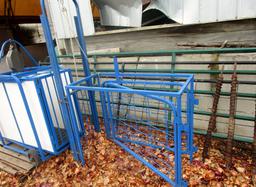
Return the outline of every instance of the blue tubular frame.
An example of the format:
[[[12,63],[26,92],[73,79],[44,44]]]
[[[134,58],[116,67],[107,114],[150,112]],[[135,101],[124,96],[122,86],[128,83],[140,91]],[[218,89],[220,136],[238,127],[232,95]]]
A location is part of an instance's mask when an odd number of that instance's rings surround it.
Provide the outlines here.
[[[35,68],[27,68],[25,72],[13,73],[5,74],[0,76],[0,83],[3,83],[3,88],[13,116],[21,141],[17,141],[3,137],[3,134],[0,135],[0,139],[3,143],[3,147],[22,154],[26,155],[28,154],[27,150],[36,150],[39,154],[42,161],[43,161],[49,158],[53,155],[57,155],[67,149],[69,145],[68,137],[60,131],[65,129],[60,128],[60,124],[55,127],[52,119],[52,115],[55,116],[57,124],[59,122],[55,112],[56,110],[51,97],[57,93],[56,88],[54,92],[50,92],[49,84],[47,82],[47,78],[51,78],[53,82],[53,86],[55,86],[51,69],[52,68],[39,66]],[[32,112],[28,104],[22,82],[28,81],[32,82],[35,86],[36,92],[38,96],[40,106],[46,123],[46,127],[49,135],[50,140],[52,144],[53,151],[44,150],[41,145],[40,141],[31,112]],[[16,118],[17,113],[14,113],[13,106],[9,98],[7,88],[4,86],[8,83],[12,83],[17,85],[23,101],[25,109],[29,119],[31,128],[36,140],[36,146],[29,145],[24,142],[24,138],[21,131],[19,127],[19,123]],[[61,69],[60,72],[62,76],[63,74],[62,80],[68,83],[72,82],[72,77],[69,77],[69,82],[67,80],[67,76],[71,76],[71,69]],[[81,113],[77,113],[77,119],[78,117],[80,122],[82,119]],[[77,108],[76,102],[78,100],[74,99],[74,108]],[[84,133],[82,127],[80,132],[79,137]],[[47,92],[50,98],[48,103],[46,96]],[[16,148],[13,144],[19,145],[22,148]],[[53,114],[50,113],[50,107],[54,108],[53,109]],[[45,81],[45,86],[43,86],[43,81]],[[61,116],[63,121],[65,117]],[[65,80],[63,79],[65,75]]]
[[[62,82],[61,83],[60,70],[56,53],[54,47],[53,40],[50,29],[50,25],[47,17],[45,5],[45,0],[40,0],[41,7],[42,11],[42,15],[40,17],[47,45],[48,52],[50,57],[51,64],[53,71],[55,81],[58,94],[60,101],[60,105],[62,113],[64,117],[65,128],[66,128],[68,135],[71,149],[73,153],[75,159],[83,160],[80,152],[81,148],[81,143],[77,136],[79,134],[77,126],[72,125],[73,120],[73,116],[69,116],[69,111],[73,110],[72,105],[68,106],[65,99],[71,99],[65,97],[65,94]],[[81,51],[84,70],[85,76],[90,76],[90,72],[89,67],[86,51],[86,45],[83,36],[83,31],[79,7],[77,1],[73,0],[76,10],[77,14],[74,18],[78,37],[80,50]],[[100,132],[100,127],[99,123],[96,103],[93,90],[88,93],[89,99],[93,124],[96,132]],[[88,85],[92,85],[91,79],[88,79],[87,82]],[[86,162],[82,161],[83,165]]]
[[[8,76],[9,75],[1,75],[0,83],[1,82],[13,82],[17,84],[20,91],[21,96],[23,100],[24,105],[26,109],[28,117],[30,121],[32,130],[34,134],[36,142],[38,147],[37,149],[41,158],[43,161],[46,160],[46,157],[44,153],[41,145],[40,142],[35,126],[27,100],[20,80],[16,77],[12,75]],[[23,142],[22,146],[26,145],[23,140],[20,130],[19,131],[20,135]],[[18,152],[20,150],[12,147],[11,149],[12,149]],[[10,146],[8,145],[4,145],[5,148],[9,148],[10,150]],[[19,127],[16,120],[16,125],[19,130]],[[12,107],[11,106],[12,113],[13,111]],[[13,112],[13,114],[15,119],[15,116]],[[29,147],[31,147],[30,145]],[[7,95],[7,92],[6,93]],[[8,98],[8,95],[7,96]],[[10,103],[10,100],[9,101]]]
[[[79,147],[80,141],[78,142],[76,141],[76,137],[75,137],[77,133],[75,128],[72,127],[69,113],[69,109],[66,103],[66,100],[63,85],[61,79],[60,72],[60,68],[58,62],[56,53],[54,47],[53,40],[50,29],[50,25],[47,16],[45,6],[45,2],[44,0],[40,0],[42,14],[40,17],[41,22],[43,29],[46,41],[48,51],[50,59],[56,85],[57,91],[58,96],[59,96],[61,112],[62,112],[64,119],[64,124],[66,131],[68,135],[70,146],[73,153],[74,157],[77,161],[80,156],[79,153]]]
[[[193,154],[196,150],[193,144],[193,109],[197,101],[194,97],[194,79],[193,75],[185,74],[155,74],[121,73],[117,70],[118,66],[115,61],[115,73],[105,73],[92,75],[66,86],[66,93],[70,99],[73,95],[80,91],[90,91],[99,92],[104,122],[106,133],[108,138],[112,138],[114,142],[132,155],[173,186],[185,186],[188,184],[182,178],[182,154],[188,154],[192,162]],[[117,136],[117,131],[118,119],[113,117],[112,108],[118,106],[118,103],[114,103],[109,93],[117,93],[116,98],[119,93],[123,95],[128,94],[140,95],[152,99],[154,99],[166,104],[167,109],[168,107],[173,114],[173,119],[172,117],[173,124],[163,124],[167,132],[171,125],[173,125],[173,139],[175,143],[174,147],[165,146],[166,150],[170,151],[174,153],[174,167],[175,175],[174,180],[170,178],[159,170],[156,167],[146,160],[139,154],[130,149],[124,142],[133,143],[144,146],[150,146],[150,145],[140,141],[124,139]],[[132,85],[137,84],[142,84],[143,82],[147,85],[153,84],[152,85],[162,84],[166,86],[178,86],[179,90],[173,92],[149,90],[139,90],[127,87],[122,85],[128,84]],[[174,82],[146,81],[136,80],[134,81],[124,80],[128,77],[172,77]],[[182,120],[182,104],[181,99],[183,93],[186,93],[187,100],[186,104],[187,114],[186,112],[187,121],[183,123]],[[96,79],[98,83],[92,87],[85,84],[89,79]],[[182,134],[185,133],[187,137],[185,150],[183,150],[184,146],[182,146]],[[176,98],[177,102],[176,105],[168,99],[164,99],[167,97],[171,97]],[[100,77],[111,78],[100,83]],[[175,82],[175,78],[185,80],[181,82]],[[154,148],[159,148],[159,145],[151,145]],[[75,120],[72,120],[73,126],[75,126]],[[75,112],[70,112],[73,117]],[[71,101],[69,98],[69,104]],[[162,96],[166,97],[162,98]]]
[[[85,128],[84,126],[82,114],[79,106],[78,97],[76,93],[74,95],[74,103],[76,110],[78,117],[77,115],[80,124],[79,124],[81,131],[78,133],[82,136],[85,135]],[[71,70],[69,71],[70,83],[74,82],[73,81],[72,74],[71,75]],[[68,86],[68,81],[67,84]]]
[[[76,0],[73,0],[74,5],[75,5],[77,16],[74,17],[74,20],[76,28],[79,44],[80,50],[82,57],[82,62],[85,76],[87,77],[91,75],[89,66],[87,54],[86,45],[83,34],[83,28],[80,13],[79,6]],[[99,123],[98,116],[97,108],[95,99],[94,92],[88,92],[89,99],[91,110],[92,120],[96,132],[100,132],[100,127]],[[87,85],[92,86],[92,82],[93,81],[89,80],[87,81]]]

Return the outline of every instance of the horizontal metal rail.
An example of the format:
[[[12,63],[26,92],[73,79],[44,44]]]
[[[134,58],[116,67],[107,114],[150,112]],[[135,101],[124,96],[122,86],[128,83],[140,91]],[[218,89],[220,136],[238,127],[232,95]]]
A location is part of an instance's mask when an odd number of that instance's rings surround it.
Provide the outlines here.
[[[155,62],[147,61],[138,62],[130,61],[124,61],[126,62],[119,61],[119,64],[126,65],[164,65],[169,65],[173,64],[178,65],[205,65],[214,64],[218,65],[222,64],[227,65],[232,65],[236,63],[236,64],[241,65],[256,65],[256,61],[177,61],[173,62],[167,61],[159,61]],[[102,62],[90,62],[90,64],[97,65],[113,65],[113,62],[106,62],[100,61]],[[66,62],[62,62],[62,64],[71,65],[72,65],[75,63],[73,62],[64,61]],[[77,65],[82,65],[82,62],[77,62]],[[75,58],[78,59],[82,59],[80,58]],[[49,63],[44,63],[47,64]]]
[[[256,52],[256,48],[214,48],[210,49],[202,49],[190,50],[186,49],[182,50],[168,50],[156,51],[136,52],[128,52],[108,53],[101,53],[89,54],[88,57],[114,57],[112,56],[123,57],[142,56],[168,56],[174,54],[174,55],[187,54],[215,54],[234,53],[252,53]],[[66,54],[68,55],[63,55],[57,56],[60,58],[66,58],[81,57],[81,55],[80,55]]]
[[[255,119],[255,117],[253,116],[239,115],[235,115],[235,119],[250,121],[254,121]],[[211,112],[196,110],[194,110],[194,114],[210,116],[211,114]],[[223,113],[217,113],[217,115],[218,117],[229,118],[229,114]],[[149,104],[148,108],[155,109],[161,109],[159,108],[154,106],[150,105]],[[78,98],[78,100],[83,101],[89,101],[88,99]],[[143,105],[137,104],[134,106],[139,107],[143,107]],[[120,104],[123,105],[128,105],[126,104],[121,102]],[[100,103],[100,101],[98,100],[95,101],[98,103]],[[182,110],[182,112],[186,112],[186,110]],[[116,103],[111,103],[114,104],[118,104]],[[160,108],[162,109],[163,109],[165,108]],[[243,126],[245,125],[240,125]]]
[[[174,73],[187,73],[192,74],[190,73],[197,74],[220,74],[222,71],[220,70],[209,70],[191,69],[175,69],[171,72]],[[146,73],[155,73],[156,71],[156,69],[125,69],[122,71],[126,73],[129,72]],[[236,70],[237,74],[254,75],[256,75],[256,70]],[[102,69],[97,69],[95,70],[99,73],[102,72],[113,72],[113,69],[109,68],[100,68]],[[157,72],[160,73],[170,73],[170,70],[166,69],[157,69]],[[233,70],[223,70],[223,75],[224,74],[233,74]],[[80,68],[77,68],[78,73],[79,72],[83,72],[84,71]],[[90,69],[90,71],[94,72],[94,69]],[[74,70],[73,68],[72,70]]]

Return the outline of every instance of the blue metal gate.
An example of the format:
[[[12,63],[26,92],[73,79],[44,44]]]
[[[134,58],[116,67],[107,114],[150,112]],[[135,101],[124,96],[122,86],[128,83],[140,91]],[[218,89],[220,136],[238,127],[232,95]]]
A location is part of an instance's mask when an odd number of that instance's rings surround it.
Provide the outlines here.
[[[168,182],[174,186],[186,186],[186,182],[182,178],[182,154],[189,154],[191,161],[195,150],[193,143],[193,110],[195,102],[193,94],[193,75],[165,74],[120,74],[117,70],[115,74],[103,74],[93,75],[67,86],[66,91],[70,102],[74,93],[82,97],[85,101],[89,100],[88,92],[93,91],[96,96],[96,100],[100,101],[101,111],[98,112],[103,116],[106,134],[110,138],[116,143]],[[95,83],[93,86],[85,86],[88,79]],[[77,126],[75,120],[72,121],[73,126]],[[166,81],[163,79],[169,79],[172,81]],[[114,80],[110,78],[117,76]]]

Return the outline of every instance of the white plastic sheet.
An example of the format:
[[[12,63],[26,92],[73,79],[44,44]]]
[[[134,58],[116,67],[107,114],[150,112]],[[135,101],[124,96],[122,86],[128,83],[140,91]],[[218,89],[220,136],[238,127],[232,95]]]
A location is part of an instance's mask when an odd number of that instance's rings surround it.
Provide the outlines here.
[[[140,0],[94,0],[95,2],[98,6],[100,8],[101,22],[102,25],[117,26],[138,27],[142,26],[141,25],[142,15],[142,1]]]
[[[48,4],[51,20],[52,20],[53,28],[56,34],[57,39],[59,39],[72,38],[77,36],[74,21],[74,16],[76,16],[76,12],[75,7],[72,1],[73,0],[48,0]],[[95,32],[93,19],[91,7],[90,2],[89,0],[77,0],[79,5],[82,21],[83,25],[84,35],[91,35]]]

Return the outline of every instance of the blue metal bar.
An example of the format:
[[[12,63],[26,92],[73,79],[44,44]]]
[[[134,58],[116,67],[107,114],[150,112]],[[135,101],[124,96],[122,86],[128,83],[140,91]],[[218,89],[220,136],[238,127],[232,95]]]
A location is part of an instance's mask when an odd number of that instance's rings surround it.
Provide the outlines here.
[[[140,156],[134,152],[122,143],[116,139],[113,140],[113,141],[126,151],[133,156],[138,160],[141,162],[155,173],[161,177],[166,181],[171,184],[171,185],[176,186],[178,187],[173,180],[172,180],[167,176],[154,167],[153,165],[148,162]]]
[[[119,82],[121,81],[120,76],[118,62],[118,60],[116,56],[114,58],[114,68],[116,80]]]
[[[170,92],[159,91],[139,90],[134,89],[130,90],[125,90],[113,88],[99,87],[94,87],[78,86],[72,86],[68,85],[67,87],[70,89],[75,90],[84,90],[95,91],[112,92],[110,91],[116,92],[133,93],[137,94],[141,93],[146,94],[158,95],[163,96],[171,96],[176,97],[180,95],[178,93],[174,93]]]
[[[147,134],[141,131],[140,131],[137,129],[127,124],[124,125],[127,126],[131,128],[135,131],[138,131],[136,132],[144,135],[147,136]],[[163,147],[170,151],[173,151],[173,149],[168,146]],[[160,148],[159,146],[155,146],[151,144],[151,147]],[[163,142],[156,140],[154,141],[160,144]],[[136,143],[136,141],[132,140],[130,141]],[[148,144],[143,144],[146,145],[150,145]],[[138,144],[138,141],[137,142]]]
[[[59,127],[60,127],[57,116],[54,104],[53,105],[52,95],[51,95],[49,86],[47,78],[45,78],[45,81],[48,94],[50,99],[50,103],[47,102],[47,100],[45,97],[44,103],[48,105],[49,107],[49,104],[51,104],[55,120],[55,121],[57,124],[58,128],[58,132],[59,134],[61,133]],[[53,118],[52,117],[50,111],[46,112],[48,113],[50,122],[51,124],[51,130],[53,134],[55,141],[59,140],[58,139],[56,135],[56,132],[54,128]],[[61,141],[63,141],[62,137],[61,136]],[[58,144],[59,143],[55,144],[58,145]],[[48,108],[48,107],[44,107],[47,108]]]
[[[137,140],[138,141],[134,140],[131,140],[127,138],[126,139],[118,137],[116,137],[116,139],[122,142],[127,142],[140,145],[144,146],[148,146],[156,149],[163,149],[163,148],[169,151],[172,151],[173,152],[174,150],[175,149],[167,146],[162,147],[164,146],[156,145],[152,144]],[[133,137],[132,135],[131,137]]]
[[[85,76],[90,76],[90,70],[87,55],[86,45],[83,34],[83,28],[80,13],[79,6],[76,0],[73,0],[74,5],[75,5],[77,16],[74,17],[74,20],[76,28],[79,44],[80,51],[82,56],[83,69],[84,69]],[[97,108],[95,99],[94,94],[93,92],[89,92],[88,95],[89,97],[92,116],[92,119],[94,126],[96,132],[100,132],[100,127],[99,123],[98,116]],[[91,79],[87,81],[87,83],[90,87],[92,84],[92,83]]]
[[[71,122],[71,128],[73,132],[74,136],[74,143],[76,147],[77,152],[73,153],[75,154],[75,159],[76,157],[78,161],[81,161],[82,165],[85,165],[85,162],[83,152],[82,146],[80,140],[79,132],[77,124],[77,122],[74,109],[72,103],[73,103],[71,97],[70,93],[68,89],[69,88],[66,88],[66,92],[68,101],[70,105],[69,106]]]
[[[65,96],[62,82],[60,74],[60,68],[58,64],[57,57],[55,50],[51,33],[50,29],[50,25],[48,20],[45,8],[45,2],[44,0],[40,0],[41,6],[42,14],[40,17],[46,41],[48,52],[50,59],[55,81],[57,89],[57,93],[59,97],[60,101],[60,107],[63,114],[64,124],[69,140],[71,149],[75,157],[77,151],[76,146],[74,142],[75,138],[71,128],[71,121],[70,121],[68,108],[65,102]]]
[[[192,162],[193,157],[193,153],[198,149],[193,145],[194,133],[194,106],[197,104],[195,99],[194,96],[194,75],[193,78],[191,80],[190,88],[188,95],[189,93],[189,104],[188,108],[189,112],[188,120],[189,128],[189,150],[190,158],[190,162]]]
[[[187,79],[185,83],[179,91],[179,92],[181,95],[188,86],[191,81],[192,77],[189,79]]]
[[[10,106],[10,108],[12,112],[13,117],[15,121],[16,126],[18,130],[20,136],[23,143],[25,143],[20,129],[18,124],[16,116],[12,106],[12,104],[9,97],[5,84],[4,82],[3,85],[3,86],[5,93],[6,96],[9,104]]]
[[[78,101],[78,97],[76,92],[74,95],[74,104],[76,109],[77,115],[80,125],[81,133],[79,134],[84,135],[85,133],[85,129],[82,116],[80,108]],[[71,71],[69,71],[68,74],[69,74],[70,82],[71,84],[73,81],[73,77],[72,79]],[[66,73],[65,76],[65,77],[67,85],[69,84],[66,77]]]
[[[175,153],[174,157],[175,161],[175,184],[178,186],[182,186],[182,175],[181,170],[182,172],[181,164],[182,166],[181,157],[181,147],[182,149],[181,142],[181,126],[182,122],[181,109],[181,96],[180,96],[178,97],[177,98],[177,115],[174,120],[175,121],[174,126],[174,135],[175,149]]]
[[[23,98],[23,102],[27,112],[28,117],[30,121],[32,130],[34,134],[36,142],[37,142],[38,150],[39,153],[41,158],[43,161],[47,159],[46,158],[43,151],[37,131],[35,125],[30,109],[28,103],[22,86],[20,81],[17,77],[13,76],[11,77],[14,79],[18,86],[20,91],[21,97]]]
[[[103,83],[113,82],[116,82],[120,84],[137,84],[152,85],[161,85],[180,86],[182,87],[186,85],[185,83],[179,82],[175,82],[159,81],[145,81],[147,82],[143,81],[136,80],[132,81],[120,80],[108,80]]]
[[[106,101],[104,92],[100,92],[100,96],[102,111],[104,123],[105,128],[108,139],[109,138],[111,137],[110,124],[108,120],[106,119],[109,119],[108,112],[106,104]]]

